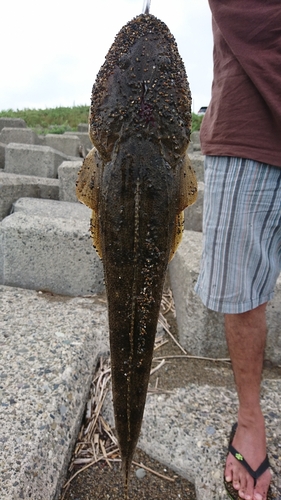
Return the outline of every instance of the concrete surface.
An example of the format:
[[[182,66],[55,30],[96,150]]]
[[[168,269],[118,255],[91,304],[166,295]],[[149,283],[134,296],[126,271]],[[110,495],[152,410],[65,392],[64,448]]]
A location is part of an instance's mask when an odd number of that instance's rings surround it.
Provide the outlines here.
[[[79,139],[76,135],[54,134],[47,134],[44,139],[44,145],[51,147],[63,153],[68,156],[79,157],[79,149],[80,143]]]
[[[0,303],[1,307],[0,326],[1,361],[0,366],[0,423],[1,427],[0,440],[0,500],[54,500],[62,485],[80,425],[94,369],[99,354],[108,352],[107,316],[104,302],[97,298],[69,298],[20,289],[0,286]]]
[[[78,202],[76,195],[76,183],[79,171],[82,165],[83,159],[75,161],[65,161],[60,165],[58,169],[59,187],[59,199],[62,201],[74,202]]]
[[[93,145],[89,137],[88,131],[84,132],[78,132],[80,131],[76,132],[65,132],[64,135],[73,136],[71,137],[75,136],[78,137],[81,145],[84,149],[86,153],[86,154],[92,149]]]
[[[209,385],[200,386],[192,384],[187,387],[175,389],[171,395],[148,395],[140,441],[140,447],[148,454],[176,471],[195,484],[197,500],[228,500],[224,487],[223,476],[228,440],[232,424],[236,421],[237,409],[237,395],[222,384],[219,388]],[[281,447],[280,441],[281,437],[281,380],[265,380],[262,385],[262,407],[265,415],[268,441],[268,452],[272,468],[276,471],[273,478],[273,489],[277,500],[281,500],[281,482],[280,477],[281,461],[280,457]]]
[[[53,200],[48,200],[24,197],[19,199],[13,204],[12,209],[12,213],[19,212],[31,215],[46,217],[47,216],[53,218],[77,219],[78,220],[83,221],[90,226],[91,209],[82,204],[78,203],[64,202]]]
[[[0,461],[1,471],[0,500],[57,500],[79,428],[91,381],[91,376],[99,353],[108,351],[107,323],[105,306],[103,297],[83,298],[72,298],[9,287],[0,286],[1,315],[0,320],[0,342],[3,361],[0,365],[0,410],[1,434]],[[147,401],[139,444],[144,451],[193,482],[196,488],[197,500],[227,500],[223,486],[222,477],[228,437],[230,428],[236,417],[237,405],[237,396],[222,383],[220,387],[209,385],[181,387],[179,379],[179,388],[168,394],[148,394]],[[262,404],[265,414],[269,447],[269,458],[275,470],[280,472],[281,440],[281,380],[264,380],[262,392]],[[113,426],[111,396],[109,393],[103,411],[104,416]],[[281,500],[280,476],[274,474],[274,491],[278,492],[276,499]]]
[[[0,143],[0,169],[4,169],[5,163],[5,152],[6,144],[2,143]]]
[[[201,151],[200,135],[200,131],[195,131],[191,133],[191,135],[190,139],[193,145],[193,150],[196,151]]]
[[[68,159],[68,156],[48,146],[19,144],[17,143],[10,143],[6,146],[5,161],[5,165],[4,172],[22,175],[29,175],[50,178],[56,178],[58,174],[58,166],[64,161]]]
[[[185,230],[189,230],[202,232],[203,212],[204,185],[205,184],[199,180],[198,185],[198,191],[197,198],[196,202],[192,205],[186,208],[184,212],[184,217],[185,221],[184,226]]]
[[[38,135],[34,133],[32,129],[26,128],[4,127],[0,133],[0,142],[7,144],[11,143],[11,142],[15,143],[28,144],[39,144],[40,142]]]
[[[80,123],[77,128],[78,132],[88,133],[89,127],[88,123]]]
[[[191,231],[185,231],[182,242],[169,266],[171,284],[176,308],[178,328],[180,342],[191,354],[199,356],[218,357],[226,357],[228,352],[224,335],[224,319],[223,314],[212,311],[205,307],[198,296],[194,291],[194,287],[199,273],[201,252],[202,252],[202,233]],[[277,281],[274,299],[268,303],[267,312],[268,336],[265,357],[273,363],[281,365],[281,338],[280,334],[281,314],[281,274]]]
[[[0,284],[36,290],[41,290],[70,296],[85,295],[102,292],[104,288],[102,266],[99,258],[93,249],[89,229],[89,221],[87,217],[81,220],[74,218],[58,218],[49,216],[44,217],[30,213],[17,212],[4,219],[0,225]]]
[[[33,176],[27,176],[2,172],[0,170],[0,221],[10,213],[13,203],[18,199],[22,197],[29,197],[59,200],[59,181],[56,179],[50,179]]]
[[[20,118],[15,118],[1,117],[0,120],[0,131],[4,128],[12,128],[10,127],[17,128],[27,128],[27,126],[24,120]]]
[[[204,182],[204,155],[201,154],[201,152],[195,151],[192,153],[188,153],[188,155],[191,161],[192,167],[194,168],[198,182]]]
[[[70,297],[70,295],[88,295],[104,289],[101,263],[93,250],[89,232],[90,209],[76,202],[75,183],[82,159],[74,162],[64,162],[58,169],[59,180],[4,173],[0,172],[0,219],[7,217],[0,224],[0,442],[0,500],[57,500],[79,429],[93,373],[99,354],[108,351],[108,334],[105,302],[103,297]],[[169,394],[148,394],[147,402],[139,445],[152,456],[195,483],[197,500],[227,500],[222,481],[227,442],[230,428],[236,417],[237,403],[236,394],[222,384],[219,388],[211,385],[182,387]],[[176,304],[180,341],[192,354],[222,357],[228,355],[224,339],[222,316],[207,310],[192,290],[198,275],[202,241],[201,227],[204,184],[203,156],[196,152],[190,155],[199,183],[199,198],[197,204],[186,210],[186,226],[193,231],[185,231],[182,244],[170,265],[170,276]],[[264,380],[263,385],[262,400],[267,426],[270,460],[275,470],[281,471],[281,380]],[[275,297],[268,307],[269,339],[265,357],[281,365],[280,312],[281,282],[279,278]],[[76,155],[82,139],[75,135],[74,146],[67,150],[67,141],[59,139],[65,155]],[[281,484],[279,476],[275,473],[274,486],[277,500],[281,500]],[[103,413],[112,419],[110,395]],[[200,150],[198,135],[193,135],[192,148]],[[58,200],[59,196],[62,201],[39,200],[34,198],[51,198]],[[3,137],[11,136],[3,126]],[[87,124],[81,124],[80,131],[84,132]],[[29,140],[40,140],[29,133]],[[73,134],[66,136],[67,140],[73,141]]]

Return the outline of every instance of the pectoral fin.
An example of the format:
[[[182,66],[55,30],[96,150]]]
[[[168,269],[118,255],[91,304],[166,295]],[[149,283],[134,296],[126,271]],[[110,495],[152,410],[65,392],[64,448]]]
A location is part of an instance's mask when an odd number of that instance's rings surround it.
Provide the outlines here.
[[[195,173],[191,165],[190,159],[186,153],[185,158],[184,158],[180,169],[179,190],[179,212],[176,216],[174,234],[173,242],[170,253],[170,260],[172,259],[181,241],[184,229],[184,209],[192,204],[196,201],[197,197],[197,181]]]
[[[102,162],[96,149],[97,148],[93,148],[86,157],[78,174],[78,178],[76,184],[76,195],[79,201],[96,211],[98,210],[98,206],[100,183],[100,178],[102,170]]]
[[[76,184],[76,195],[79,201],[92,209],[91,226],[91,234],[94,248],[95,248],[100,258],[102,258],[100,235],[99,212],[99,200],[102,170],[102,161],[95,147],[87,155],[79,172]]]
[[[183,211],[187,207],[191,205],[196,201],[197,197],[197,181],[195,172],[191,166],[191,162],[187,153],[183,160],[182,165],[180,171],[180,184],[179,189],[180,187],[179,206],[179,211]]]
[[[181,241],[184,229],[184,211],[183,211],[176,215],[175,225],[173,242],[170,253],[169,261],[171,261]]]

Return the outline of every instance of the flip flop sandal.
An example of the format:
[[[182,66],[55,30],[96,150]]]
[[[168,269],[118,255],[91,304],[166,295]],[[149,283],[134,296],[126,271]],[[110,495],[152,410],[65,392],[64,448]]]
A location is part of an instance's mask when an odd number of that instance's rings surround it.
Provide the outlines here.
[[[232,428],[230,436],[228,450],[235,458],[237,460],[241,463],[250,475],[254,480],[254,487],[256,484],[257,480],[270,466],[269,460],[267,454],[265,459],[258,468],[254,471],[247,462],[241,454],[234,448],[232,444],[236,431],[237,427],[237,423],[235,423]],[[235,500],[243,500],[239,496],[238,491],[233,487],[232,482],[227,482],[224,480],[225,489],[230,499]],[[270,486],[267,495],[267,500],[273,500],[272,492]]]

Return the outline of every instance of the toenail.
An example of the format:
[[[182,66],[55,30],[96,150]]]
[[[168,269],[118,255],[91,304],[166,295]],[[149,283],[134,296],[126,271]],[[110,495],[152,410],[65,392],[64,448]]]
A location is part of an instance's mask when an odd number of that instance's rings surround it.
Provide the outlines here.
[[[254,496],[254,500],[262,500],[263,497],[261,497],[263,496],[258,493],[257,492]]]
[[[231,482],[231,478],[232,480],[231,476],[225,476],[225,481],[227,482]]]

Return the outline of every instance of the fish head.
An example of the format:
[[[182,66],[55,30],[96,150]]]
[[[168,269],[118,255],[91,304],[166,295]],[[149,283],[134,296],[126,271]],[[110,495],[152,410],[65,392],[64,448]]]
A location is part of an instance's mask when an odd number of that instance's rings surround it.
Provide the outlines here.
[[[152,15],[140,15],[125,25],[117,35],[114,42],[98,75],[93,88],[90,115],[90,136],[92,141],[105,161],[109,161],[120,145],[132,137],[140,141],[149,139],[158,149],[160,153],[171,166],[177,164],[179,158],[184,156],[189,141],[191,121],[191,97],[183,62],[179,54],[175,39],[165,24]]]

